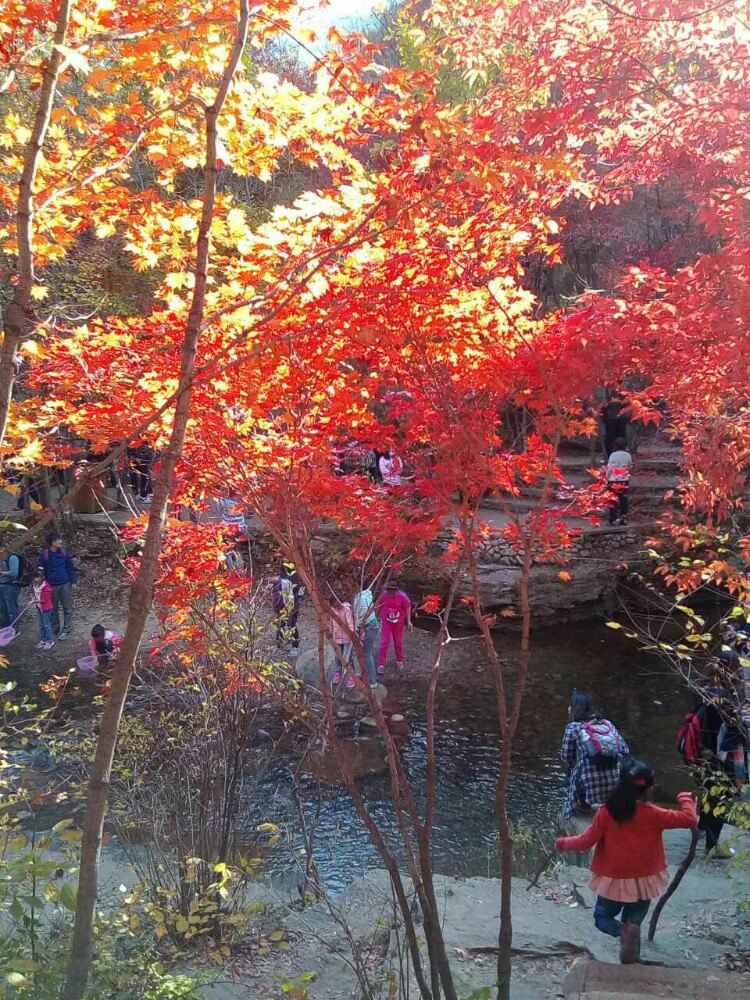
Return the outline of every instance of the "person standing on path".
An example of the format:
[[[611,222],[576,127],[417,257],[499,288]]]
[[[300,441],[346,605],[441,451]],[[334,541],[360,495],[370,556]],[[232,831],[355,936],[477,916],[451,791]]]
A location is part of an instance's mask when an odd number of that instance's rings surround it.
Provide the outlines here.
[[[54,645],[52,622],[53,596],[51,587],[45,579],[44,574],[40,568],[33,572],[31,583],[31,593],[33,602],[36,609],[39,624],[40,638],[37,649],[50,650]]]
[[[14,626],[16,635],[20,634],[19,621],[19,597],[21,584],[22,568],[21,557],[6,545],[0,552],[0,612],[3,618],[3,627]]]
[[[744,679],[740,673],[741,658],[736,652],[723,650],[719,654],[710,673],[706,688],[702,691],[693,713],[700,725],[700,751],[698,759],[685,761],[695,767],[694,778],[701,789],[700,800],[701,807],[698,828],[705,835],[705,854],[713,860],[730,860],[735,852],[720,837],[732,808],[748,780],[748,727],[750,723],[750,707],[743,705]]]
[[[384,485],[394,487],[403,485],[403,461],[389,450],[383,453],[379,459],[378,463],[381,479]]]
[[[403,670],[404,666],[403,637],[405,627],[412,628],[411,611],[411,603],[408,596],[399,586],[398,582],[392,579],[387,582],[385,589],[379,599],[377,606],[382,624],[381,639],[377,672],[382,675],[385,671],[389,649],[392,639],[395,650],[398,670]]]
[[[355,595],[352,606],[354,614],[355,626],[363,645],[364,661],[368,674],[371,686],[377,685],[375,653],[378,639],[379,629],[378,617],[375,608],[375,602],[373,592],[370,587],[364,587]]]
[[[297,623],[301,598],[305,595],[305,589],[293,563],[285,562],[273,589],[273,606],[275,614],[276,634],[277,645],[282,646],[291,644],[291,654],[295,656],[299,655],[299,645],[300,641]]]
[[[649,801],[654,778],[651,769],[643,762],[633,761],[623,771],[617,785],[597,812],[589,829],[579,836],[557,838],[557,851],[585,851],[595,846],[591,867],[590,889],[598,895],[593,917],[596,927],[603,933],[620,939],[620,958],[624,964],[638,962],[640,957],[640,928],[652,900],[664,894],[670,883],[662,835],[664,829],[695,828],[699,819],[692,793],[683,792],[678,795],[679,810],[659,808]]]
[[[610,488],[609,507],[609,525],[619,524],[626,525],[629,507],[628,494],[633,459],[631,454],[627,449],[627,442],[625,438],[619,436],[614,443],[615,450],[610,454],[605,471],[606,480]]]
[[[62,641],[70,635],[73,625],[73,604],[72,589],[77,583],[77,573],[74,560],[64,546],[63,539],[58,535],[52,535],[47,548],[40,553],[39,566],[51,588],[53,598],[52,621],[54,635]],[[62,606],[64,617],[61,629],[60,625],[59,606]]]
[[[332,638],[340,654],[332,680],[333,684],[337,685],[342,680],[344,664],[348,669],[351,664],[352,649],[353,645],[352,636],[354,629],[354,614],[351,605],[341,593],[336,598],[332,606],[331,625],[331,632]],[[354,675],[348,675],[346,683],[348,689],[354,688],[355,684]],[[355,660],[354,672],[359,674],[358,665]]]

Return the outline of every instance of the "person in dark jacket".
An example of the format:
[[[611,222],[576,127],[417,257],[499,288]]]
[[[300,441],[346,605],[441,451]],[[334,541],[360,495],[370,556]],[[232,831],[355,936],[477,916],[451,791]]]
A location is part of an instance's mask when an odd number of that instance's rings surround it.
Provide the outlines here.
[[[130,465],[131,487],[136,501],[146,504],[151,502],[153,490],[152,477],[156,455],[154,448],[142,438],[136,438],[126,452]]]
[[[740,703],[738,688],[740,658],[736,651],[721,650],[712,668],[706,684],[694,709],[701,719],[702,762],[695,775],[696,780],[702,791],[698,829],[706,835],[705,852],[712,858],[719,860],[730,859],[734,852],[726,843],[718,843],[726,822],[727,812],[738,796],[742,775],[735,772],[738,747],[741,753],[746,750],[746,741],[742,739],[743,727],[738,723]]]
[[[0,552],[0,616],[3,627],[13,626],[17,636],[20,632],[19,625],[19,601],[21,572],[22,568],[19,555],[11,550],[7,545]]]
[[[52,535],[49,541],[48,547],[40,553],[39,566],[52,590],[53,599],[52,620],[54,635],[62,641],[69,636],[73,626],[73,607],[72,588],[77,582],[77,573],[74,560],[64,546],[62,538],[58,535]],[[62,606],[64,616],[62,628],[60,626],[59,606]]]

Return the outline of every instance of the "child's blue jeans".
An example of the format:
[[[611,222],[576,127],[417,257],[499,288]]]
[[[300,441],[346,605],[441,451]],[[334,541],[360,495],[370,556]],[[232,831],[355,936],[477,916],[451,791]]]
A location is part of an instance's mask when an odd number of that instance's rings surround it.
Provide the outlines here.
[[[44,611],[37,607],[40,636],[40,641],[49,642],[53,640],[52,615],[52,611]]]
[[[650,900],[641,900],[631,903],[624,903],[598,896],[594,912],[594,921],[597,928],[604,933],[614,937],[619,937],[621,930],[621,921],[616,918],[621,914],[622,922],[640,926],[645,918],[650,906]]]

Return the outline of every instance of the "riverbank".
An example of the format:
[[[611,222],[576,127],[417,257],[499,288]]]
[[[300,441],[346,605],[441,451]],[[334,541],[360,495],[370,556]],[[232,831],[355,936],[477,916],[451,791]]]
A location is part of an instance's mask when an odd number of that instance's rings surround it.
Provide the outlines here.
[[[290,981],[311,973],[307,986],[310,1000],[346,1000],[361,993],[351,962],[352,942],[363,959],[373,982],[388,982],[399,966],[399,939],[388,879],[384,872],[373,870],[360,877],[329,907],[322,903],[300,911],[292,897],[267,885],[258,889],[265,903],[281,920],[291,948],[251,962],[240,960],[230,964],[221,980],[203,990],[207,1000],[275,1000],[286,995],[279,978]],[[561,865],[529,892],[525,879],[513,880],[514,960],[513,1000],[549,1000],[562,996],[563,981],[573,964],[587,957],[604,962],[618,962],[618,944],[595,929],[592,918],[594,899],[588,887],[589,873],[584,869]],[[653,943],[644,942],[643,957],[647,962],[676,968],[747,971],[750,954],[750,914],[741,907],[750,894],[750,874],[722,863],[697,860],[664,910]],[[496,879],[438,877],[437,886],[448,949],[462,997],[493,984],[499,914],[499,883]],[[690,835],[685,831],[668,831],[664,837],[673,870],[686,851]],[[750,846],[750,837],[733,838],[747,850]]]

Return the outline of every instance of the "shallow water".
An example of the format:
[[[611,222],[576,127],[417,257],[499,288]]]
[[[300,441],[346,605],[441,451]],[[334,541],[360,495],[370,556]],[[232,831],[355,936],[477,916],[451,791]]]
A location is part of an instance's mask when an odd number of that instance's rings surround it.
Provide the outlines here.
[[[552,832],[564,798],[565,771],[558,757],[572,687],[593,692],[604,715],[617,724],[634,752],[649,761],[657,774],[657,794],[668,799],[689,782],[674,747],[688,699],[678,680],[619,633],[595,623],[586,627],[553,629],[533,637],[532,663],[514,755],[514,769],[509,798],[510,814],[527,842],[518,852],[532,862],[552,841]],[[437,750],[439,783],[434,842],[435,868],[440,873],[469,876],[497,874],[493,834],[495,823],[495,783],[500,752],[494,689],[477,643],[471,640],[452,649],[452,669],[440,682],[437,712]],[[322,799],[315,841],[315,860],[329,890],[338,890],[363,869],[379,864],[377,855],[345,789],[331,782],[319,786]],[[263,801],[262,812],[251,805],[244,817],[247,824],[269,820],[288,825],[289,843],[266,858],[265,871],[282,879],[295,878],[293,855],[302,847],[295,826],[288,771],[279,764],[266,776],[249,800]],[[426,678],[410,678],[389,685],[389,705],[405,714],[403,757],[417,795],[421,797],[426,782],[425,715]],[[385,832],[397,856],[402,854],[391,801],[389,779],[385,772],[361,776],[358,785],[381,830]],[[303,797],[308,814],[314,815],[319,785],[313,779],[303,779]],[[385,756],[380,743],[370,737],[359,749],[376,768]],[[496,640],[499,651],[511,664],[516,660],[517,639],[501,636]]]

